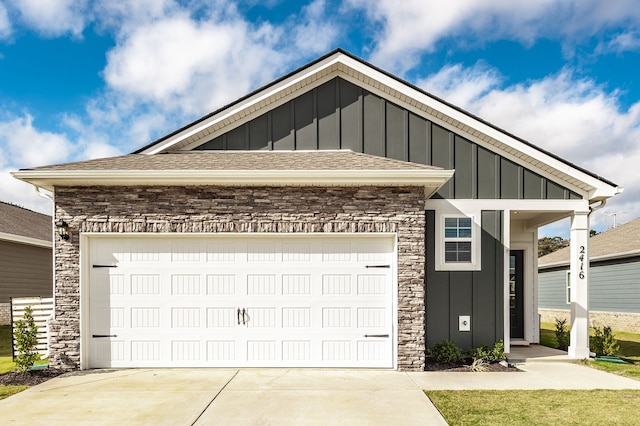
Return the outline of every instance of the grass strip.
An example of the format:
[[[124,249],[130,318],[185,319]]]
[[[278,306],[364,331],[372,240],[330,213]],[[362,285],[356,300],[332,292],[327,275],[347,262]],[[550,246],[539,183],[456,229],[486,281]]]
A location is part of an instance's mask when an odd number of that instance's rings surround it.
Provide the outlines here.
[[[0,400],[1,400],[15,394],[27,389],[29,387],[27,386],[10,386],[0,385]]]
[[[425,392],[450,425],[575,425],[638,425],[638,407],[640,403],[640,390],[510,390],[506,391],[488,390],[474,390],[472,391],[429,391]]]

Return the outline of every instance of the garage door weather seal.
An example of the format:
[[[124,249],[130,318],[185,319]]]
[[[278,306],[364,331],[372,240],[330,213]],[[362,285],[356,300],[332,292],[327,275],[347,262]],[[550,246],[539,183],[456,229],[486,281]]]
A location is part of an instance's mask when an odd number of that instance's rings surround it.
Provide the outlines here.
[[[239,370],[236,370],[232,377],[227,381],[206,406],[197,417],[191,424],[191,426],[194,426],[198,421],[204,413],[228,385],[237,375],[239,372]]]

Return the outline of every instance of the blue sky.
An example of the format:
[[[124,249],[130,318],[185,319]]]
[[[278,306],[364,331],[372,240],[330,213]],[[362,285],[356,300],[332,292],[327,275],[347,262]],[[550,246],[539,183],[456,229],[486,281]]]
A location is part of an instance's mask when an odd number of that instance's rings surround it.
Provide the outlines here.
[[[134,0],[106,1],[77,0],[0,0],[0,199],[50,214],[50,202],[36,196],[29,186],[12,178],[8,172],[21,168],[128,153],[330,51],[338,46],[570,161],[625,186],[625,191],[592,217],[593,226],[600,231],[612,225],[614,213],[618,224],[640,216],[640,113],[640,7],[635,0],[524,0],[516,2],[500,0],[416,0],[214,1]],[[567,233],[565,224],[544,229],[543,234]]]

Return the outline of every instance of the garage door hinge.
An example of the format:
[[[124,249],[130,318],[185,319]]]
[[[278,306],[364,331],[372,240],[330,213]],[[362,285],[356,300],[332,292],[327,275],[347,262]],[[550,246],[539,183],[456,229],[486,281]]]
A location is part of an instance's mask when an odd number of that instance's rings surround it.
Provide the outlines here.
[[[390,265],[367,265],[364,267],[369,268],[389,268],[392,266]]]
[[[93,268],[117,268],[117,265],[94,265],[96,264],[92,265]]]

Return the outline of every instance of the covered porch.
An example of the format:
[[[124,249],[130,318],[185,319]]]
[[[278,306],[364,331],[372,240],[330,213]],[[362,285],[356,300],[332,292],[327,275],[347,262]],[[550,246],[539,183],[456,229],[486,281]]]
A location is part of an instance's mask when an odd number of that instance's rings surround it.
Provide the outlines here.
[[[474,217],[483,217],[482,212],[501,212],[501,228],[494,233],[486,229],[486,224],[478,222],[477,227],[482,230],[482,238],[496,238],[499,253],[495,253],[497,269],[495,276],[496,293],[496,339],[502,339],[505,344],[505,352],[509,353],[512,348],[539,343],[538,286],[538,228],[569,217],[571,224],[570,232],[571,248],[571,334],[568,356],[576,359],[589,358],[589,353],[588,272],[590,213],[603,206],[602,202],[591,203],[582,199],[559,200],[463,200],[429,200],[426,207],[449,214],[470,214]],[[477,302],[474,295],[471,323],[479,328],[487,328],[487,317],[482,317],[473,309],[484,302]],[[451,340],[464,341],[465,336],[453,328]],[[476,346],[482,342],[474,335],[468,339],[470,346]],[[494,254],[486,252],[483,241],[481,255],[483,259]],[[472,292],[485,291],[487,287],[481,287],[475,283]],[[473,279],[479,284],[487,276],[479,276]],[[458,313],[451,312],[452,322],[456,320]],[[471,335],[477,329],[471,327]],[[452,311],[458,307],[452,305]]]

